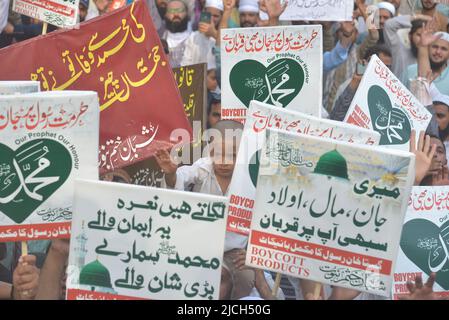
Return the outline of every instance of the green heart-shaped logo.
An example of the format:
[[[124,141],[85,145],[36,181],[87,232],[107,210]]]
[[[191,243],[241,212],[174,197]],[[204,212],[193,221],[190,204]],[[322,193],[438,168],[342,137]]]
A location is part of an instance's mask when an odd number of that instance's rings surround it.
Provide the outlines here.
[[[248,168],[250,178],[255,188],[256,187],[257,187],[258,174],[260,165],[260,154],[261,150],[259,150],[253,154],[250,160]]]
[[[408,142],[410,138],[411,130],[410,122],[405,113],[401,109],[393,108],[389,97],[386,91],[381,87],[373,84],[368,91],[368,105],[374,130],[380,133],[381,137],[379,145],[387,145],[404,144]]]
[[[444,290],[449,290],[449,257],[448,253],[449,245],[449,222],[444,223],[440,228],[430,221],[423,219],[413,219],[404,224],[400,244],[402,250],[407,257],[421,270],[428,275],[432,272],[436,272],[436,281]]]
[[[0,143],[0,211],[11,219],[16,223],[21,223],[29,216],[33,213],[35,209],[48,199],[57,189],[61,187],[68,177],[72,168],[72,161],[70,153],[62,144],[54,140],[48,139],[37,139],[25,143],[15,151],[5,145]]]
[[[244,105],[248,108],[251,100],[255,100],[273,105],[279,107],[286,107],[299,93],[304,83],[304,71],[301,65],[293,59],[280,59],[273,62],[267,67],[255,60],[244,60],[237,63],[232,69],[230,73],[230,81],[231,87],[234,93]]]

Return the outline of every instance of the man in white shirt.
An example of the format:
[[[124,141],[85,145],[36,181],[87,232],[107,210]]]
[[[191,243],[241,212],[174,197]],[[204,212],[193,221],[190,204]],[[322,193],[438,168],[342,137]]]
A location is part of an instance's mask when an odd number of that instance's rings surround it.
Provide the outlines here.
[[[188,7],[186,3],[182,0],[171,0],[167,5],[166,12],[164,17],[166,30],[163,34],[162,39],[166,40],[168,45],[169,51],[170,63],[173,68],[180,67],[185,48],[185,43],[192,32],[189,24]]]

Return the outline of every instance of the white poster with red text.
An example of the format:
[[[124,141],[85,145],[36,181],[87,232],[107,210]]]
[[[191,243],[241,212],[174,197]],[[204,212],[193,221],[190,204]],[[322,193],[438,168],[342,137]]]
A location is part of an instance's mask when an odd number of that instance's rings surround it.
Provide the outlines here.
[[[412,153],[371,146],[360,145],[269,129],[261,157],[255,205],[246,259],[246,265],[287,275],[383,296],[390,296],[395,263],[399,248],[400,235],[407,207],[409,194],[414,180],[415,157]]]
[[[289,26],[225,29],[221,30],[221,49],[222,109],[222,118],[244,122],[251,101],[255,100],[282,108],[298,111],[315,116],[320,116],[322,93],[322,66],[323,62],[322,35],[322,29],[320,25],[312,25],[308,26]]]
[[[393,298],[398,299],[400,295],[408,294],[407,284],[408,280],[414,282],[417,275],[421,276],[425,284],[431,272],[436,272],[436,279],[433,289],[437,297],[449,297],[449,186],[423,186],[421,187],[413,187],[409,200],[408,209],[402,231],[401,240],[396,269],[395,269],[393,289]]]
[[[361,127],[374,130],[381,134],[379,145],[408,151],[411,130],[418,132],[426,130],[432,115],[413,95],[383,63],[376,55],[373,55],[361,81],[344,121]]]

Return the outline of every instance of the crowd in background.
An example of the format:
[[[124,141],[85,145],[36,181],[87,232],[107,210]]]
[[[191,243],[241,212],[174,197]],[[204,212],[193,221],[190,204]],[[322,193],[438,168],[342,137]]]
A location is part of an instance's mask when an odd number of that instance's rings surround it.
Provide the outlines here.
[[[449,184],[449,173],[447,162],[449,155],[449,6],[440,4],[432,0],[374,2],[359,0],[354,1],[353,21],[343,22],[291,21],[279,21],[288,3],[278,0],[147,0],[154,23],[172,67],[176,67],[207,62],[208,126],[219,130],[240,128],[236,123],[221,120],[220,57],[220,30],[227,28],[248,28],[284,25],[321,24],[323,32],[323,117],[342,122],[364,74],[361,66],[365,66],[374,54],[420,99],[433,116],[425,136],[420,133],[416,138],[419,142],[417,148],[411,147],[417,158],[415,185],[440,186]],[[22,257],[20,243],[0,243],[0,299],[62,299],[64,295],[64,283],[68,252],[68,242],[63,240],[29,242],[31,254]],[[258,298],[267,299],[285,299],[281,289],[275,296],[270,292],[274,282],[271,274],[262,270],[249,268],[244,265],[245,249],[231,245],[225,254],[220,297],[224,299]],[[224,196],[232,176],[232,168],[222,168],[204,160],[189,167],[178,168],[170,163],[168,152],[160,151],[157,156],[158,163],[166,173],[166,183],[172,187],[182,178],[187,186],[200,169],[217,182],[212,185],[200,181],[196,191]],[[12,1],[0,0],[0,48],[38,36],[42,33],[42,23],[37,20],[12,12]],[[314,295],[314,282],[289,278],[298,299],[375,299],[379,297],[336,287],[325,286],[319,297]],[[109,12],[111,8],[111,0],[79,0],[79,19],[82,23]],[[432,289],[434,275],[424,285],[419,277],[410,286],[410,294],[404,298],[419,299],[434,299]],[[369,19],[373,7],[377,10],[378,20]],[[266,13],[267,20],[260,19],[260,12]],[[49,26],[49,33],[57,28]]]

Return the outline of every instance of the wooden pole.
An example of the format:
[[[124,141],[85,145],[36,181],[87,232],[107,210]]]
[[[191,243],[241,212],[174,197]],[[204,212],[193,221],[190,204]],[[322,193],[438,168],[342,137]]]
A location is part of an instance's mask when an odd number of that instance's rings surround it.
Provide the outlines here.
[[[21,256],[25,256],[28,255],[28,251],[27,242],[25,241],[21,241],[21,252],[22,250]],[[27,290],[23,291],[22,290],[21,295],[23,295],[25,297],[29,295],[29,291]]]
[[[21,244],[22,256],[24,256],[28,255],[28,250],[27,243],[26,241],[22,241]]]

